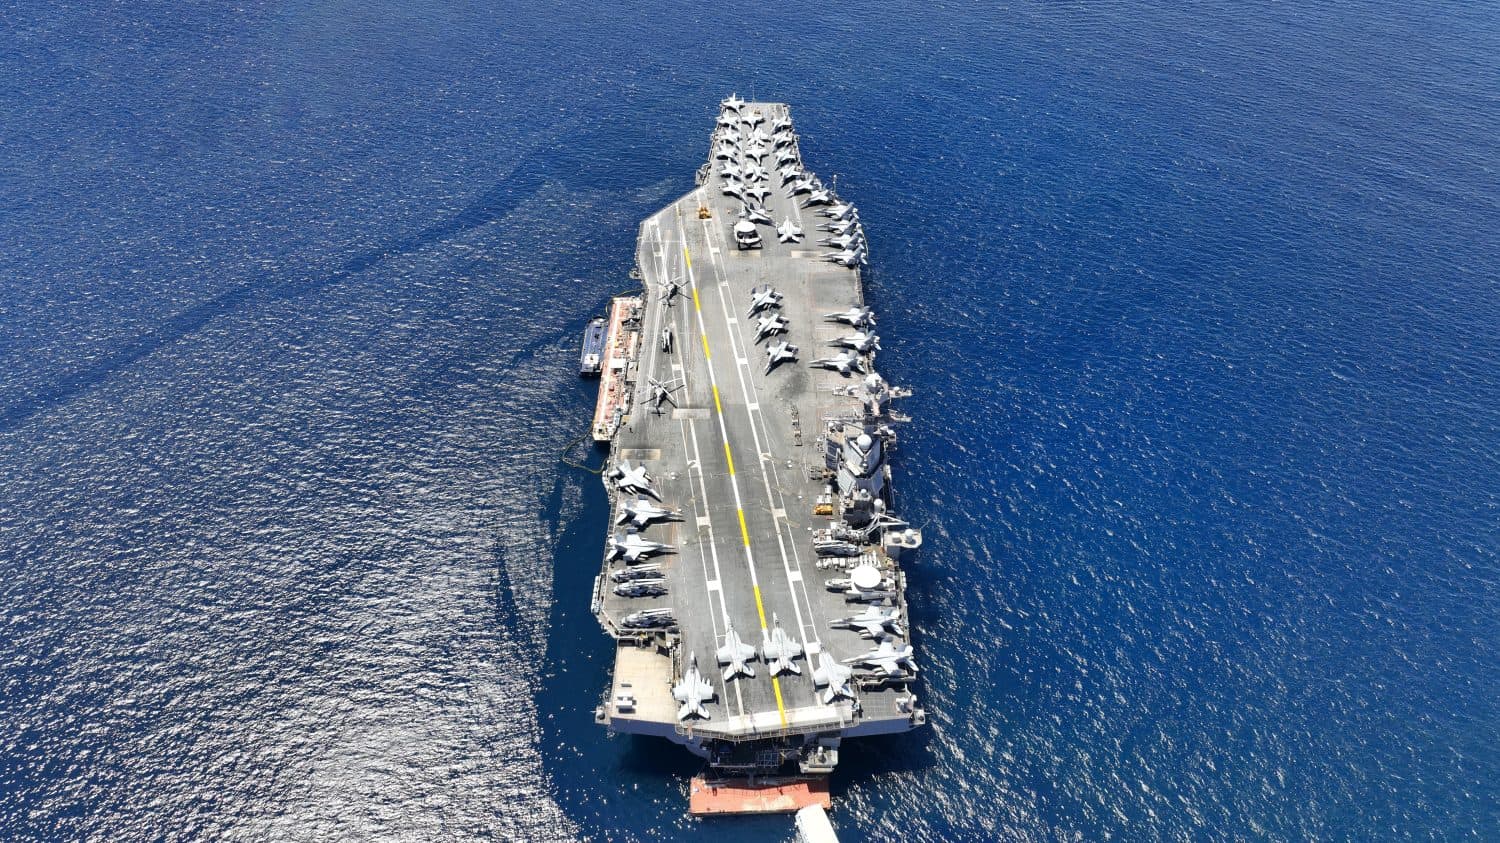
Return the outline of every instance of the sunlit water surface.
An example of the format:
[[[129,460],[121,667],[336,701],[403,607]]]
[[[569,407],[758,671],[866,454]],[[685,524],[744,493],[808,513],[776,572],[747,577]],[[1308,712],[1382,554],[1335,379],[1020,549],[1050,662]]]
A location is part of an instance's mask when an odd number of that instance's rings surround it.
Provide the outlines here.
[[[607,736],[590,718],[606,680],[610,649],[587,609],[605,511],[597,479],[558,464],[559,451],[584,428],[593,396],[573,373],[579,329],[628,278],[637,221],[692,184],[718,99],[731,91],[792,103],[808,162],[860,206],[874,247],[867,294],[881,314],[883,373],[915,389],[898,465],[902,509],[929,537],[910,580],[930,729],[846,746],[832,817],[849,840],[1494,839],[1500,836],[1497,542],[1500,538],[1500,176],[1500,20],[1486,4],[1342,4],[1011,3],[992,7],[823,4],[779,23],[773,10],[691,4],[539,11],[487,4],[23,3],[0,13],[0,566],[0,835],[8,839],[786,839],[786,818],[701,823],[683,816],[691,757],[665,743]]]

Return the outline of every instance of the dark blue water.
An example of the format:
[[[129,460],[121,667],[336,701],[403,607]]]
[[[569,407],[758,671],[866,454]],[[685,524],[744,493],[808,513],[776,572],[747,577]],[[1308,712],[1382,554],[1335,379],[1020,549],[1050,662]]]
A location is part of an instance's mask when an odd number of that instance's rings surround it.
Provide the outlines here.
[[[785,839],[787,819],[702,823],[683,817],[690,756],[663,743],[610,737],[591,725],[610,651],[586,609],[604,504],[596,479],[557,463],[592,403],[573,371],[579,329],[628,278],[637,221],[692,184],[718,99],[730,92],[792,102],[808,161],[861,207],[875,249],[868,296],[881,312],[885,374],[916,389],[899,465],[904,513],[928,527],[928,551],[912,577],[930,730],[846,747],[832,817],[849,840],[1500,839],[1500,10],[1492,4],[1011,3],[992,7],[820,4],[793,26],[760,6],[529,9],[476,3],[23,3],[0,10],[0,836],[9,839]]]

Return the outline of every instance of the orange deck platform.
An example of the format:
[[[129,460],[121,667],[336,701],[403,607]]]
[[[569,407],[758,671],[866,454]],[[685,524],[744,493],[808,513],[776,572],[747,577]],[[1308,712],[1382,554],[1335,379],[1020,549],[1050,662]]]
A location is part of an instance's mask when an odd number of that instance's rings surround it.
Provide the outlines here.
[[[641,298],[633,296],[621,296],[612,299],[602,364],[601,378],[592,429],[593,439],[596,443],[606,443],[613,437],[623,415],[628,413],[631,398],[629,364],[635,357],[638,332],[626,329],[625,322],[641,304]]]
[[[785,781],[780,783],[752,784],[746,779],[708,781],[702,776],[692,778],[690,786],[690,813],[696,816],[739,814],[790,813],[812,804],[819,804],[826,809],[832,806],[826,779]]]

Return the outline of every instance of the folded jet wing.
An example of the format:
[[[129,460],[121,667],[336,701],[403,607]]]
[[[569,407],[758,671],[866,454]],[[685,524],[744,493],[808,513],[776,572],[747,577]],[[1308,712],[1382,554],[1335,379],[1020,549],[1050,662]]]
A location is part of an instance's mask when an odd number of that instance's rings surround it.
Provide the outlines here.
[[[752,299],[748,316],[753,316],[763,310],[781,305],[783,297],[774,287],[766,287],[760,291],[752,293]]]
[[[818,205],[827,205],[833,203],[834,199],[832,192],[824,187],[811,192],[801,206],[804,208],[809,208]]]
[[[756,652],[753,646],[743,642],[731,625],[727,628],[723,646],[717,650],[718,663],[728,666],[723,669],[722,679],[727,682],[739,675],[752,679],[755,675],[754,670],[748,666],[747,662],[755,658]]]
[[[849,232],[820,240],[820,244],[834,247],[839,250],[851,250],[857,247],[862,248],[865,241],[862,233],[856,229]]]
[[[863,365],[857,355],[850,351],[844,351],[834,357],[818,359],[811,362],[810,367],[823,368],[838,372],[842,375],[847,376],[854,372],[864,373]]]
[[[756,344],[769,337],[785,332],[789,326],[789,321],[777,313],[760,317],[757,321],[755,340]]]
[[[825,321],[844,323],[856,328],[861,328],[874,325],[876,321],[873,311],[868,307],[851,306],[847,311],[825,314]]]
[[[849,684],[853,674],[852,669],[840,663],[826,652],[818,654],[819,665],[813,674],[815,686],[827,688],[822,699],[823,704],[831,704],[841,697],[853,699],[855,693]]]
[[[617,525],[631,524],[638,529],[644,529],[652,523],[658,521],[679,521],[683,520],[680,514],[672,510],[654,504],[640,497],[632,499],[627,499],[622,502],[619,515],[616,520]]]
[[[787,188],[787,196],[790,197],[805,193],[811,193],[818,189],[819,182],[816,177],[808,176],[795,181]]]
[[[784,341],[767,347],[768,359],[765,374],[769,375],[780,363],[793,361],[797,360],[798,347]]]
[[[673,697],[681,704],[677,716],[679,720],[685,720],[690,717],[709,718],[703,704],[714,699],[715,694],[711,685],[703,679],[698,669],[696,652],[690,658],[690,664],[680,680],[672,689]]]
[[[884,608],[870,605],[859,614],[831,622],[831,627],[850,629],[860,632],[862,636],[870,638],[879,638],[887,634],[904,635],[898,622],[901,610],[896,607]]]
[[[819,226],[820,230],[827,231],[835,235],[844,235],[853,232],[857,232],[862,235],[863,233],[858,218],[857,214],[847,219],[834,221]]]
[[[877,648],[864,654],[844,660],[845,664],[867,667],[886,675],[894,675],[902,673],[903,668],[912,673],[916,672],[913,647],[908,643],[896,648],[890,639],[882,640]]]
[[[858,331],[853,334],[842,336],[830,341],[829,345],[851,349],[859,354],[867,354],[872,351],[880,349],[879,336],[862,331]]]
[[[643,465],[632,467],[628,460],[624,460],[612,470],[610,475],[620,491],[640,495],[647,495],[658,501],[662,500],[653,487],[654,480],[647,472]]]
[[[800,675],[802,669],[792,661],[803,654],[803,646],[789,637],[779,623],[779,619],[773,614],[773,627],[763,642],[762,653],[770,671],[773,676],[786,672]]]
[[[841,202],[831,205],[819,212],[824,216],[834,220],[848,220],[857,217],[857,209],[851,204]]]
[[[852,268],[865,262],[866,258],[865,252],[863,248],[856,248],[854,249],[846,249],[833,254],[827,255],[825,259],[829,262],[838,264],[845,267]]]
[[[652,556],[676,551],[674,546],[648,540],[635,532],[629,532],[622,538],[616,535],[610,537],[610,559],[622,558],[628,564],[634,564]]]
[[[777,228],[777,235],[780,242],[785,243],[791,243],[800,242],[803,238],[803,230],[788,216]]]

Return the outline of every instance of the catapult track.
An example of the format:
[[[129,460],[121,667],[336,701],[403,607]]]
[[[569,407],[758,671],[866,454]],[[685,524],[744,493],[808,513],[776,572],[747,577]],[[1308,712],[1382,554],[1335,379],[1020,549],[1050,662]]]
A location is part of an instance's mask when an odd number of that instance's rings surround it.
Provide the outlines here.
[[[721,773],[768,774],[795,762],[803,774],[824,775],[836,765],[840,740],[847,736],[901,732],[925,722],[912,690],[916,668],[907,643],[903,562],[911,561],[921,535],[893,515],[889,460],[900,418],[887,404],[905,394],[873,376],[878,339],[864,305],[859,270],[865,251],[857,214],[803,170],[788,108],[783,104],[725,102],[698,187],[641,223],[636,258],[645,293],[623,378],[625,414],[611,441],[606,483],[614,514],[592,608],[617,645],[613,681],[595,719],[614,731],[664,736],[702,755]],[[856,629],[836,622],[861,613],[878,620]],[[751,300],[774,288],[774,305]],[[752,207],[765,213],[756,221],[740,217]],[[724,656],[736,644],[749,658]],[[845,323],[825,318],[848,311]]]

